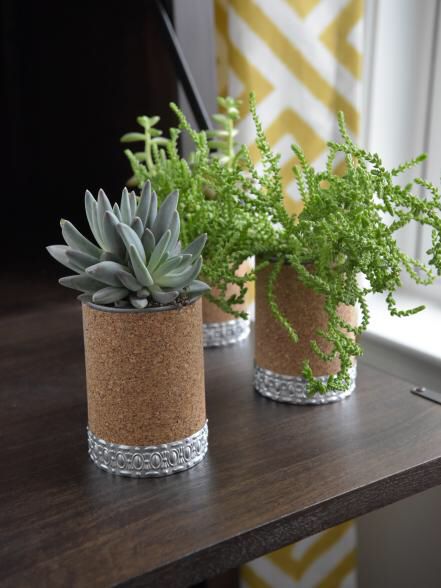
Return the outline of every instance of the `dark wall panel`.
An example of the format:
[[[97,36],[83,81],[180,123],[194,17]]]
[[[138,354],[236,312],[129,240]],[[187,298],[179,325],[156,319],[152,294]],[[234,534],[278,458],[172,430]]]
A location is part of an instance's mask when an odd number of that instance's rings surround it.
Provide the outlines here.
[[[58,219],[63,216],[84,227],[83,196],[86,187],[95,193],[100,186],[113,198],[117,198],[129,174],[129,168],[118,139],[125,132],[136,128],[135,119],[138,114],[161,114],[163,127],[173,124],[168,108],[169,100],[176,100],[176,85],[174,69],[162,39],[153,0],[126,2],[112,0],[70,3],[46,1],[32,3],[2,0],[2,101],[1,105],[3,198],[9,245],[14,247],[14,258],[20,257],[41,267],[47,265],[44,245],[60,241]]]

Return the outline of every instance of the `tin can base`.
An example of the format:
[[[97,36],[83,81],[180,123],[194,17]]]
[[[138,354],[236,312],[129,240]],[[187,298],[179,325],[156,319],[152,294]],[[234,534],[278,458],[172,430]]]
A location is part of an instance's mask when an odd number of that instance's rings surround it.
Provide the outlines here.
[[[234,320],[216,323],[204,323],[203,328],[203,343],[205,348],[224,346],[239,342],[247,338],[250,332],[250,321],[242,319],[234,319]]]
[[[329,392],[325,394],[316,394],[312,396],[308,396],[307,391],[307,382],[302,376],[291,376],[279,374],[255,365],[254,378],[254,387],[258,393],[267,398],[280,402],[301,405],[320,405],[327,404],[339,401],[351,395],[355,388],[356,372],[356,364],[350,369],[350,387],[346,390]],[[322,376],[315,379],[326,383],[328,376]]]
[[[181,440],[154,446],[133,446],[111,443],[97,437],[88,428],[88,436],[89,456],[97,467],[115,475],[140,478],[167,476],[187,470],[201,462],[207,452],[208,446],[208,426],[206,422],[203,428],[191,436]]]

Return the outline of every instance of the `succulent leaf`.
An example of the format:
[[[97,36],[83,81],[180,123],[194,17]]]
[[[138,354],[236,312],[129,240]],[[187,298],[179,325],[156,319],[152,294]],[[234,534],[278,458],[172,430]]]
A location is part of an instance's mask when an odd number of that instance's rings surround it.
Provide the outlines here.
[[[193,280],[189,286],[188,286],[184,289],[189,298],[195,297],[203,294],[209,291],[210,287],[205,283],[201,281],[197,280]]]
[[[150,207],[151,201],[151,185],[149,181],[144,184],[142,189],[140,198],[136,212],[136,215],[140,218],[142,223],[144,227],[146,226]]]
[[[146,298],[139,298],[136,296],[131,295],[129,298],[131,304],[134,308],[138,309],[142,309],[147,307],[148,305],[148,299]]]
[[[79,232],[73,224],[66,220],[62,219],[60,225],[61,223],[62,233],[63,237],[66,242],[71,248],[76,249],[93,256],[99,258],[101,252],[99,248],[90,241]]]
[[[120,222],[121,220],[121,212],[118,203],[115,202],[113,206],[113,212],[116,217],[117,217]]]
[[[120,287],[113,287],[109,286],[101,289],[94,293],[92,297],[92,302],[99,304],[110,304],[124,299],[129,293],[127,289]]]
[[[137,200],[136,195],[134,191],[131,191],[129,194],[130,214],[132,221],[136,213],[137,204]]]
[[[154,250],[151,255],[150,260],[148,266],[149,271],[153,271],[157,268],[167,251],[168,246],[170,241],[171,233],[168,229],[161,237]]]
[[[155,280],[178,268],[182,262],[183,256],[179,255],[180,256],[175,256],[168,259],[163,263],[160,266],[155,272]]]
[[[169,228],[171,232],[171,236],[169,245],[168,249],[171,253],[174,250],[178,242],[179,237],[180,233],[180,219],[179,214],[176,209],[172,215],[170,224]]]
[[[64,286],[72,289],[79,290],[83,292],[94,292],[102,288],[102,283],[101,283],[90,276],[84,273],[83,274],[70,276],[66,276],[59,279],[59,283]]]
[[[151,195],[151,200],[148,217],[146,225],[147,227],[151,228],[153,225],[157,216],[157,209],[158,201],[157,197],[156,192],[153,191]]]
[[[175,212],[177,208],[178,198],[178,193],[175,191],[169,194],[165,199],[160,207],[154,223],[152,227],[152,231],[157,241],[170,226],[172,218],[173,212]]]
[[[71,261],[83,271],[88,267],[98,262],[100,259],[77,250],[72,249],[68,247],[65,252],[67,258]]]
[[[69,248],[67,245],[53,245],[46,248],[50,255],[60,263],[66,267],[80,274],[82,271],[81,267],[72,260],[67,257],[66,252]]]
[[[119,223],[117,229],[127,248],[128,249],[133,245],[136,249],[143,263],[145,263],[146,259],[144,248],[142,243],[139,237],[135,231],[129,226],[123,223]]]
[[[151,286],[150,290],[152,297],[155,301],[161,304],[169,304],[175,300],[178,297],[179,293],[177,290],[167,291],[163,291],[160,287],[156,286]]]
[[[91,231],[96,241],[102,249],[104,247],[104,243],[99,226],[98,222],[97,203],[91,193],[86,189],[85,196],[85,202],[86,214]]]
[[[92,276],[95,279],[107,285],[117,287],[121,287],[121,281],[119,280],[118,273],[122,271],[125,272],[129,270],[129,268],[118,263],[111,261],[103,261],[91,266],[86,269],[87,274]]]
[[[142,236],[141,240],[143,245],[146,256],[149,258],[155,247],[155,239],[153,233],[147,228],[146,228],[143,235]]]
[[[157,278],[156,281],[157,284],[162,287],[173,288],[177,287],[184,288],[188,285],[199,275],[202,265],[202,259],[200,256],[195,263],[187,268],[180,272],[171,272],[163,276]]]
[[[124,244],[120,235],[118,232],[117,227],[120,222],[117,217],[113,212],[107,210],[104,215],[102,226],[103,230],[103,236],[108,250],[119,258],[124,258],[125,250]]]
[[[204,247],[207,240],[207,236],[206,234],[202,234],[193,241],[183,252],[184,253],[192,254],[194,257],[198,257],[201,253]]]
[[[138,281],[144,286],[149,287],[154,284],[152,277],[143,260],[134,245],[130,245],[129,252],[130,258],[135,275]]]
[[[131,208],[129,198],[129,194],[127,188],[124,188],[122,192],[121,202],[120,206],[122,222],[130,226],[132,219],[131,212]]]
[[[141,219],[139,217],[135,216],[131,224],[131,227],[135,232],[138,236],[140,238],[142,237],[144,229]]]
[[[126,288],[131,291],[137,291],[141,289],[142,285],[136,279],[129,271],[122,270],[117,272],[117,276],[121,283]]]

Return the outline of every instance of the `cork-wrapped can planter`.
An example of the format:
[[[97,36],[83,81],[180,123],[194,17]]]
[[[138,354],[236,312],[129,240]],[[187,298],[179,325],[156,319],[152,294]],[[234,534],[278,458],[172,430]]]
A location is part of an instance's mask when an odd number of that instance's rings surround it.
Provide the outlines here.
[[[312,352],[309,341],[317,338],[317,329],[326,329],[328,320],[324,305],[324,297],[317,294],[302,283],[291,266],[284,265],[275,283],[274,292],[281,311],[295,328],[299,336],[299,340],[296,344],[291,340],[286,330],[274,317],[269,306],[267,297],[269,277],[273,268],[271,264],[259,272],[256,281],[255,363],[254,384],[256,390],[265,397],[281,402],[296,404],[325,404],[343,399],[351,394],[355,387],[356,371],[356,362],[352,366],[350,374],[350,385],[347,390],[334,391],[323,394],[308,395],[306,381],[302,376],[303,362],[308,359],[313,372],[318,379],[325,383],[330,374],[336,374],[340,368],[340,363],[338,358],[330,362],[323,361]],[[355,307],[342,306],[337,310],[343,320],[352,325],[356,325],[357,317]],[[325,352],[329,352],[329,344],[319,338],[318,343]]]
[[[98,467],[115,474],[134,477],[157,477],[187,470],[201,461],[206,454],[208,434],[205,403],[201,299],[181,307],[161,307],[141,310],[112,308],[88,303],[82,304],[87,383],[89,455]]]
[[[203,301],[203,327],[204,347],[208,348],[229,345],[244,340],[249,336],[250,330],[250,323],[249,319],[238,319],[222,310],[215,304],[204,298]],[[239,293],[238,286],[231,284],[226,288],[226,298]],[[242,276],[246,274],[250,269],[249,261],[245,261],[238,270],[237,275]],[[246,300],[242,305],[236,305],[238,311],[246,310],[250,303]],[[211,292],[215,296],[220,293],[216,288],[212,288]]]

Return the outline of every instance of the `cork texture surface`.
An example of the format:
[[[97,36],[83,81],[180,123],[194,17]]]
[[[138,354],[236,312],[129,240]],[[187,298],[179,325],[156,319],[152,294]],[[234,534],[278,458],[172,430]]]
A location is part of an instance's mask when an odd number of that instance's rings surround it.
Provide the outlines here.
[[[89,427],[95,435],[109,442],[131,445],[155,445],[183,439],[203,428],[206,419],[202,333],[201,299],[193,304],[177,309],[155,312],[131,312],[123,313],[102,311],[83,304],[83,324],[85,348]]]
[[[328,319],[324,307],[324,297],[315,293],[300,282],[295,271],[286,264],[282,269],[276,281],[275,290],[275,296],[281,311],[288,319],[299,335],[299,343],[294,343],[290,338],[285,328],[274,318],[267,301],[267,285],[272,266],[267,267],[258,273],[256,284],[255,361],[261,367],[285,375],[301,375],[304,360],[308,359],[315,376],[334,374],[340,370],[340,363],[338,358],[330,362],[323,361],[314,354],[310,346],[310,340],[316,339],[320,347],[326,352],[330,352],[330,344],[316,335],[317,329],[326,329]],[[352,325],[356,325],[357,317],[356,308],[342,305],[338,312],[342,319]]]
[[[212,303],[207,299],[203,297],[203,323],[213,323],[226,322],[234,319],[234,316],[220,309],[216,304]],[[254,295],[254,291],[253,289],[254,283],[248,283],[248,292],[247,292],[244,303],[240,305],[236,305],[235,309],[239,311],[245,310],[246,311],[252,301]],[[251,265],[247,259],[246,261],[242,263],[237,272],[237,275],[242,276],[246,274],[251,269]],[[239,290],[238,286],[231,284],[226,288],[226,296],[227,298],[234,294],[238,294]],[[219,290],[212,287],[211,292],[215,297],[219,294]]]

